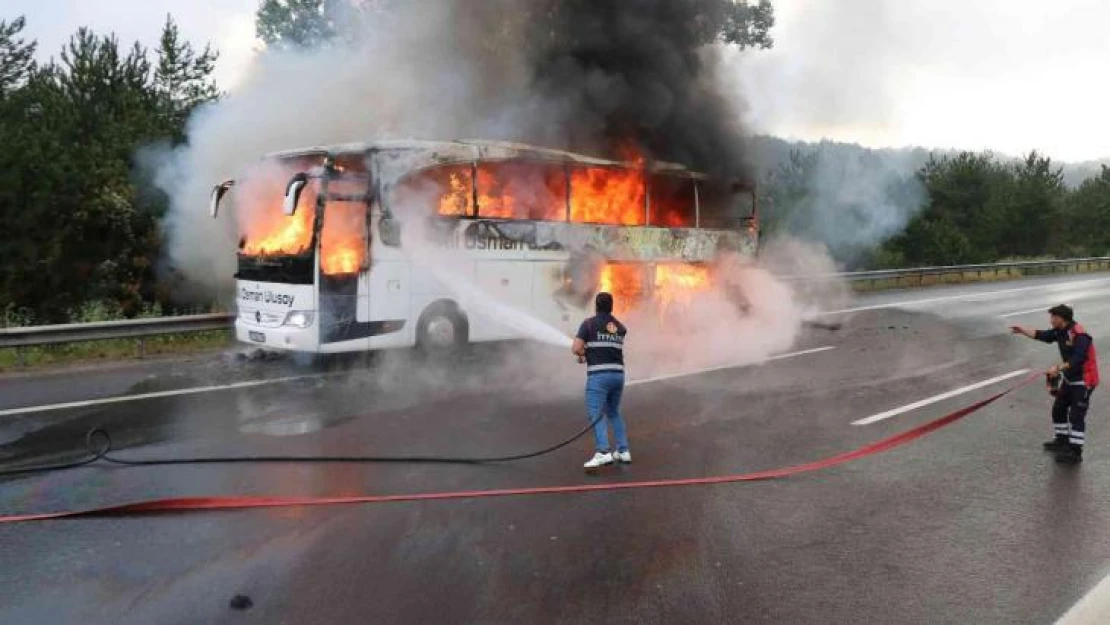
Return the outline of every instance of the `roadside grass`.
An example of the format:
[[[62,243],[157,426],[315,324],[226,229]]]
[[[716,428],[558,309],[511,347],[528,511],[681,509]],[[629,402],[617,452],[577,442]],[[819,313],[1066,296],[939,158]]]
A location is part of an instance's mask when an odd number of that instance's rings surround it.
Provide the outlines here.
[[[23,371],[62,365],[138,359],[142,357],[191,354],[221,349],[234,343],[231,330],[214,330],[202,332],[153,336],[140,339],[113,339],[28,347],[22,349],[22,355],[17,348],[0,349],[0,372]],[[117,320],[126,318],[116,305],[102,302],[92,302],[70,313],[70,323],[86,323]],[[0,317],[0,327],[21,327],[35,324],[32,316],[7,306]],[[160,306],[152,305],[142,309],[136,318],[162,317],[164,312]],[[198,314],[215,310],[204,308],[177,312],[184,314]]]

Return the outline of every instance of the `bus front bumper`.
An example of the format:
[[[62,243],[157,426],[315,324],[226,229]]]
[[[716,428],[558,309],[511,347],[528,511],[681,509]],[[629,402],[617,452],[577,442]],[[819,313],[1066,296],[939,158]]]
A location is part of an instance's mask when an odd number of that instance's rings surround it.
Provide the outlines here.
[[[236,338],[239,342],[256,346],[260,348],[288,351],[317,352],[319,348],[316,325],[311,325],[306,328],[300,328],[289,326],[266,327],[250,323],[239,317],[235,323],[235,330]]]

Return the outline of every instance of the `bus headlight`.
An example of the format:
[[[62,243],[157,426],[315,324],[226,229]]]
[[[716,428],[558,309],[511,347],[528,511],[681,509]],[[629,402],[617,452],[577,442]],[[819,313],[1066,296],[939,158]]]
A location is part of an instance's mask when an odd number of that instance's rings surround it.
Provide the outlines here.
[[[306,328],[310,326],[314,319],[314,313],[309,311],[293,311],[288,313],[283,324],[284,325],[299,328]]]

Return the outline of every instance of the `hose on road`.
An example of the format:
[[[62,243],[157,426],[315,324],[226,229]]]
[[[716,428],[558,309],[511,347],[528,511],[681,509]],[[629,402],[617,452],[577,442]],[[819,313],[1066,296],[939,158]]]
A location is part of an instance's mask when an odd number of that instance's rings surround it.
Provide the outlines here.
[[[525,460],[548,454],[567,446],[581,438],[589,432],[605,417],[603,413],[573,436],[555,444],[532,452],[501,456],[477,457],[425,456],[417,455],[397,456],[235,456],[129,459],[111,455],[113,442],[107,430],[98,427],[90,429],[85,435],[85,444],[88,457],[76,461],[4,470],[0,470],[0,477],[5,477],[73,469],[99,462],[116,465],[131,466],[147,466],[201,464],[282,463],[384,463],[489,464]]]

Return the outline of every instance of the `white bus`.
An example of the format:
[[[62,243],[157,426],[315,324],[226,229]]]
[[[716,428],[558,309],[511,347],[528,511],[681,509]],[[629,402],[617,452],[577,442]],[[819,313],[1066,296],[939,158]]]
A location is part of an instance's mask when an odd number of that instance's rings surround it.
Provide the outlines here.
[[[571,336],[592,307],[593,294],[603,289],[615,293],[618,310],[627,310],[674,288],[695,288],[706,280],[709,264],[724,251],[754,258],[759,240],[755,190],[732,182],[718,182],[675,164],[613,161],[525,145],[480,141],[384,141],[279,152],[266,156],[257,168],[237,181],[226,181],[213,190],[209,213],[216,218],[222,197],[233,187],[239,232],[236,339],[268,349],[328,353],[414,346],[435,350],[475,342],[514,338],[514,331],[491,315],[468,309],[458,292],[465,282],[502,304],[519,309]],[[428,268],[400,243],[419,229],[419,241],[451,258],[450,276]]]

